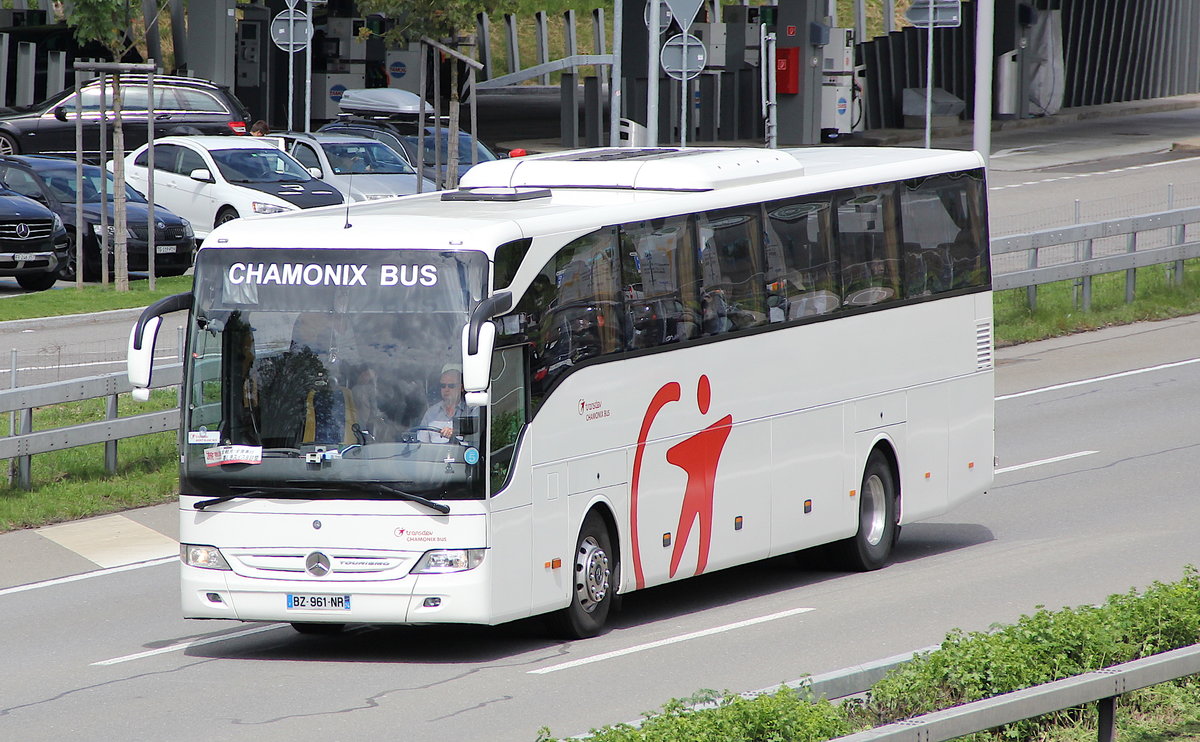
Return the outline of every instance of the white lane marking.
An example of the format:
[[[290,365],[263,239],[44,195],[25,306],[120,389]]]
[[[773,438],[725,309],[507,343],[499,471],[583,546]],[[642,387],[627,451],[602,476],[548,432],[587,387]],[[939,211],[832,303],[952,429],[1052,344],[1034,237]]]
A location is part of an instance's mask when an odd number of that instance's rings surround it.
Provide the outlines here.
[[[1200,157],[1191,157],[1133,166],[1104,171],[1098,171],[1065,175],[1056,178],[1005,185],[989,187],[988,191],[996,191],[1051,182],[1092,176],[1102,174],[1116,174],[1177,164],[1193,163],[1200,159]],[[1019,152],[1014,150],[1005,153],[1016,154]],[[991,157],[997,157],[994,153]]]
[[[285,627],[290,624],[276,623],[232,633],[172,645],[156,649],[92,663],[92,666],[108,666],[176,651],[180,651],[195,647],[253,635]]]
[[[179,561],[178,555],[164,558],[106,569],[99,570],[33,583],[0,589],[0,597],[7,595],[64,584],[107,575],[171,563]]]
[[[1090,384],[1162,370],[1200,363],[1200,358],[1191,359],[1148,367],[1070,382],[1004,395],[995,397],[995,401],[1001,401]]]
[[[1099,452],[1088,450],[1064,455],[1025,463],[1002,468],[995,469],[993,473],[997,475],[1005,473],[1063,461],[1095,454]]]
[[[546,674],[619,657],[659,647],[691,640],[805,613],[815,610],[814,608],[798,608],[785,611],[673,637],[567,662],[551,666],[528,671],[527,674]]]
[[[180,553],[177,541],[120,514],[95,517],[36,529],[37,534],[85,558],[103,568],[114,567],[168,557]]]

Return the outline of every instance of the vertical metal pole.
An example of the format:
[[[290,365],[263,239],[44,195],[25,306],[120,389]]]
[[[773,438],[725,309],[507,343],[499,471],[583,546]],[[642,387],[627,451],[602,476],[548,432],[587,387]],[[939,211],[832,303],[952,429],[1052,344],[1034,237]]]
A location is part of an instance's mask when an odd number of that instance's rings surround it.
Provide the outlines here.
[[[312,22],[313,14],[313,0],[306,0],[306,36],[307,42],[305,46],[305,95],[304,118],[304,133],[311,133],[312,103],[311,99],[312,79],[312,48],[313,28]]]
[[[434,116],[433,127],[434,169],[437,177],[441,177],[441,167],[442,163],[441,152],[441,97],[441,56],[439,50],[431,46],[430,51],[434,61],[433,70],[433,84],[434,92],[433,96]],[[439,184],[439,188],[443,188],[451,181],[448,172]],[[425,136],[424,129],[417,133],[422,140]]]
[[[148,242],[147,247],[148,287],[150,291],[156,290],[156,222],[154,210],[154,194],[153,190],[154,174],[153,146],[155,113],[154,98],[154,71],[147,74],[148,113],[147,118],[147,139],[149,143],[147,158],[148,173],[147,182],[147,197],[148,205],[147,214]]]
[[[10,388],[17,389],[17,350],[14,348],[10,350]],[[9,437],[17,437],[16,420],[16,415],[15,411],[9,411]],[[8,485],[12,485],[16,466],[16,459],[9,460],[9,464],[6,468]]]
[[[614,5],[613,38],[613,63],[610,78],[610,146],[617,147],[620,142],[619,133],[622,108],[622,93],[623,85],[622,52],[623,34],[622,30],[623,18],[623,0],[615,0]]]
[[[776,44],[776,33],[767,33],[764,41],[766,45],[765,68],[767,72],[768,89],[766,93],[766,100],[768,112],[767,126],[768,130],[767,146],[774,150],[778,145],[778,116],[776,95],[777,85],[777,67],[774,63]],[[765,29],[765,25],[760,27]]]
[[[932,91],[933,87],[933,33],[934,29],[933,18],[933,9],[931,4],[930,9],[929,24],[927,28],[926,92],[925,107],[925,125],[924,148],[931,148]]]
[[[471,92],[470,103],[471,132],[473,141],[471,143],[471,164],[473,168],[478,162],[477,111],[476,102],[477,98],[476,91],[477,76],[476,69],[472,66],[468,66],[468,82]]]
[[[1081,302],[1083,311],[1088,313],[1091,309],[1093,281],[1091,275],[1085,275],[1080,280],[1082,296]],[[1093,242],[1090,238],[1082,244],[1082,260],[1090,260],[1093,256]],[[1081,224],[1081,204],[1078,198],[1075,202],[1075,225]]]
[[[545,11],[536,11],[534,15],[535,17],[535,34],[537,63],[540,65],[548,63],[549,59],[549,46],[547,22],[547,15]],[[550,81],[550,74],[543,74],[540,78],[540,84],[545,85],[549,85]]]
[[[75,204],[75,234],[76,288],[82,288],[84,277],[84,228],[82,198],[82,156],[83,150],[82,117],[83,111],[81,97],[82,74],[81,70],[75,70],[75,116],[76,171],[75,186],[76,193]]]
[[[687,123],[689,88],[688,84],[687,29],[685,28],[682,34],[682,66],[680,82],[680,148],[686,148],[687,136]]]
[[[647,75],[647,146],[652,147],[658,146],[658,115],[657,108],[659,93],[660,11],[660,0],[649,0],[649,6],[650,14]]]
[[[1028,309],[1032,312],[1036,311],[1037,299],[1037,285],[1033,285],[1026,288]],[[1038,266],[1038,248],[1035,247],[1028,250],[1027,268],[1035,270]]]
[[[413,163],[418,175],[417,182],[417,193],[423,193],[424,173],[424,139],[423,132],[425,127],[426,105],[426,80],[428,56],[428,47],[422,40],[419,44],[420,54],[418,121],[417,152],[417,162]],[[437,177],[435,173],[434,179],[436,184]]]
[[[1116,738],[1116,733],[1115,714],[1117,697],[1114,696],[1097,701],[1098,721],[1098,742],[1114,742]]]
[[[31,455],[25,455],[18,458],[18,474],[19,486],[26,491],[32,489],[31,476]],[[32,408],[21,409],[20,435],[26,435],[32,434]]]
[[[110,440],[105,442],[105,470],[110,474],[115,474],[117,470],[117,440]],[[117,394],[109,394],[106,400],[106,420],[115,420],[117,417]]]
[[[976,0],[975,73],[975,89],[973,135],[973,149],[981,155],[986,166],[990,158],[993,74],[994,18],[994,0]]]
[[[294,86],[295,69],[294,45],[295,17],[288,15],[288,47],[286,54],[288,69],[288,96],[287,127],[289,132],[294,131],[294,109],[295,105]],[[294,9],[294,3],[289,3],[289,12]]]
[[[109,282],[109,254],[111,243],[108,232],[107,195],[108,188],[106,171],[102,171],[100,187],[100,215],[101,219],[100,250],[102,285],[107,286]],[[100,93],[99,104],[99,152],[98,156],[101,163],[105,162],[107,131],[106,118],[106,91],[108,79],[107,73],[101,72],[99,76],[100,82],[99,89]]]
[[[1179,260],[1174,263],[1173,272],[1173,283],[1177,286],[1182,286],[1184,281],[1184,260]],[[1172,234],[1171,245],[1177,245],[1181,244],[1185,241],[1186,235],[1186,225],[1180,224],[1173,228]],[[1167,209],[1174,210],[1174,184],[1169,182],[1168,186]]]
[[[1136,268],[1130,268],[1126,270],[1126,279],[1125,304],[1131,304],[1135,300],[1136,288]],[[1127,253],[1135,253],[1137,249],[1137,233],[1132,233],[1127,236]]]

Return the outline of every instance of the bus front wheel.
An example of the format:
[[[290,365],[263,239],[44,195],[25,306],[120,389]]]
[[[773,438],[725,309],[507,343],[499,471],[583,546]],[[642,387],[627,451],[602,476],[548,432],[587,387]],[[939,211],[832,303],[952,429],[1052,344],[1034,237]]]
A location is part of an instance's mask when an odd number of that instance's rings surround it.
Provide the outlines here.
[[[879,450],[874,450],[868,458],[859,495],[858,532],[854,537],[839,543],[841,560],[848,569],[859,571],[869,571],[879,569],[887,563],[897,536],[897,490],[894,474],[886,456]]]
[[[597,513],[593,512],[587,516],[579,533],[572,566],[572,580],[571,601],[568,607],[554,614],[552,622],[557,634],[566,638],[577,639],[595,636],[602,630],[614,602],[616,589],[613,579],[616,560],[609,532],[603,520]]]

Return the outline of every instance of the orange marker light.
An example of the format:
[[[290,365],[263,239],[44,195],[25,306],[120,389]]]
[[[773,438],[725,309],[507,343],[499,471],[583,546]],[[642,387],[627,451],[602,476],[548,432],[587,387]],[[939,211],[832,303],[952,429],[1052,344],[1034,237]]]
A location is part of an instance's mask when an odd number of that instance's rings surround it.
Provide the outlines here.
[[[856,490],[850,490],[849,492],[849,496],[851,497],[855,497],[856,495]]]
[[[931,472],[927,472],[924,474],[924,478],[926,479],[930,479],[931,477]]]
[[[561,568],[562,564],[562,560],[559,558],[555,558],[546,562],[544,566],[548,569],[557,569]]]

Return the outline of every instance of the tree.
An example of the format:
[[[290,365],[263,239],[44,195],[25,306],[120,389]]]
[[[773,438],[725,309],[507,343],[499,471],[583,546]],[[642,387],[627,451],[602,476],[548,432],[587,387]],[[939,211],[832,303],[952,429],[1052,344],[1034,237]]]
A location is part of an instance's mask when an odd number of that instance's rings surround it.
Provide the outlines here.
[[[108,50],[114,62],[120,62],[145,39],[145,28],[132,22],[136,10],[142,10],[142,0],[73,0],[65,21],[74,29],[75,38],[81,43],[98,42]],[[127,224],[125,204],[124,135],[121,116],[122,94],[119,75],[113,75],[113,110],[114,242],[116,289],[123,292],[129,290],[127,247]],[[156,18],[162,12],[169,0],[154,0]],[[102,261],[102,280],[107,283],[107,259]],[[77,266],[77,271],[83,273],[82,263]],[[151,287],[154,280],[151,270]]]
[[[457,48],[461,37],[474,32],[476,16],[480,13],[493,13],[510,8],[513,4],[512,0],[357,0],[356,5],[361,14],[379,14],[395,20],[395,26],[383,35],[388,44],[399,45],[426,36],[442,42],[448,47]],[[457,181],[459,120],[460,104],[458,64],[453,62],[450,66],[450,123],[448,137],[447,187],[454,187]],[[440,130],[435,126],[436,136],[440,137]]]

